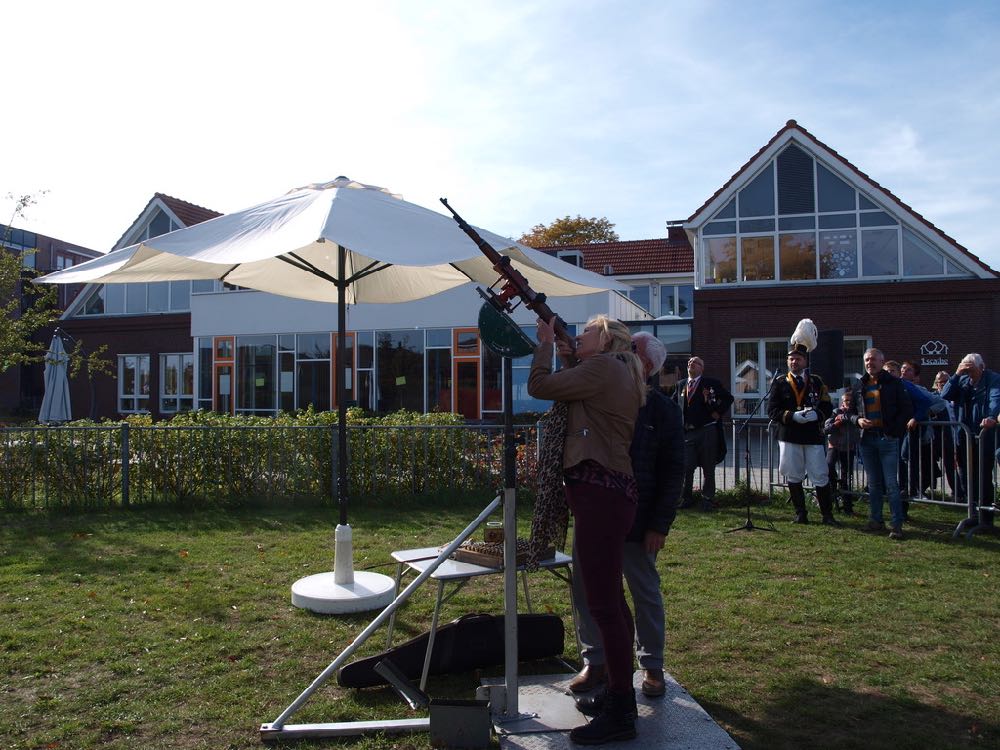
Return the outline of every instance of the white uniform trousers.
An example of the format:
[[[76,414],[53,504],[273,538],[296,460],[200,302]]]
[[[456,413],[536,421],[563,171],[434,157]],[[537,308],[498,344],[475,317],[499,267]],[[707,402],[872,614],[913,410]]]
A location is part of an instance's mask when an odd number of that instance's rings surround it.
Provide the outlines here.
[[[828,484],[828,466],[826,462],[826,451],[823,445],[807,445],[778,441],[780,454],[779,465],[779,471],[788,483],[801,484],[807,474],[815,487],[821,487]]]

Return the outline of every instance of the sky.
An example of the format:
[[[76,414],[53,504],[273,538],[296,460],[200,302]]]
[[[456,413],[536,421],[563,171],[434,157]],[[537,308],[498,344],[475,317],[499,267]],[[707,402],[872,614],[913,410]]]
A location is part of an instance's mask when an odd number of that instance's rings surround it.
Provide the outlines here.
[[[1000,112],[1000,3],[903,1],[777,2],[586,0],[385,2],[177,0],[166,3],[34,0],[5,7],[2,86],[5,100],[0,197],[32,194],[38,199],[14,225],[90,248],[109,251],[157,191],[225,213],[261,202],[301,186],[342,176],[388,189],[435,210],[442,195],[470,222],[512,238],[564,215],[608,217],[623,241],[665,237],[667,221],[688,218],[791,118],[993,267],[1000,270]],[[14,202],[0,199],[0,222],[8,222]]]

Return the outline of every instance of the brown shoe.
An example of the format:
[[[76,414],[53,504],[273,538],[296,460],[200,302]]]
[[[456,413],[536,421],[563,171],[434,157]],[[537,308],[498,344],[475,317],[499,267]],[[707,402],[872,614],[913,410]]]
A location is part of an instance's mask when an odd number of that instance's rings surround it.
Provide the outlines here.
[[[603,664],[587,664],[569,684],[570,690],[575,693],[581,693],[590,691],[605,683],[606,679],[606,666]]]
[[[641,689],[642,693],[647,697],[660,697],[664,695],[665,691],[665,683],[664,674],[662,669],[645,669]]]

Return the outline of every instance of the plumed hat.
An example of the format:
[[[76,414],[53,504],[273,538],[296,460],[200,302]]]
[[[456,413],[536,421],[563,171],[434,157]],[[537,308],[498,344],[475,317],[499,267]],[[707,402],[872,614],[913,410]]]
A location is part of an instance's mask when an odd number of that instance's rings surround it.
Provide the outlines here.
[[[816,347],[818,338],[818,330],[812,320],[808,319],[801,319],[797,325],[789,341],[789,347],[788,354],[799,354],[805,357]]]

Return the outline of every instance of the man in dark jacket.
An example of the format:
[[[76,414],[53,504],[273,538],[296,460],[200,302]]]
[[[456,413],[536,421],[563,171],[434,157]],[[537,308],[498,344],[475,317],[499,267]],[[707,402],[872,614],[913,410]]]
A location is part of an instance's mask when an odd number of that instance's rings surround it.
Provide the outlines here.
[[[832,514],[833,502],[824,447],[823,424],[831,416],[833,409],[827,387],[819,376],[810,374],[806,369],[808,350],[804,344],[795,344],[787,353],[788,373],[776,378],[770,390],[768,405],[768,417],[778,425],[779,471],[788,483],[790,498],[796,513],[794,523],[808,523],[803,480],[807,474],[814,485],[824,525],[840,526]]]
[[[718,447],[720,432],[720,420],[732,405],[734,398],[719,380],[704,375],[704,361],[695,355],[689,359],[687,366],[688,378],[680,380],[677,385],[676,397],[683,414],[685,453],[683,500],[680,508],[688,508],[694,506],[693,491],[693,480],[695,469],[700,467],[702,471],[702,510],[709,511],[714,508],[713,500],[715,493],[715,468],[719,458]]]
[[[853,410],[851,421],[862,430],[859,448],[868,480],[870,507],[870,516],[866,529],[875,532],[885,530],[883,518],[883,495],[888,495],[891,518],[890,539],[902,539],[904,514],[898,481],[899,443],[907,431],[907,424],[914,414],[910,397],[901,381],[883,369],[885,358],[880,349],[870,348],[863,355],[865,373],[853,388]]]
[[[659,576],[655,566],[657,554],[662,547],[676,514],[676,506],[681,493],[684,463],[684,444],[680,408],[655,388],[648,393],[646,403],[639,411],[630,452],[638,493],[636,520],[625,542],[623,573],[633,597],[638,661],[644,673],[641,691],[648,697],[662,696],[665,691],[664,673],[665,616]],[[579,576],[574,576],[575,598],[584,668],[569,686],[575,692],[585,692],[601,684],[605,677],[604,655],[598,631],[588,611]],[[636,352],[643,364],[647,378],[658,372],[666,357],[666,349],[660,340],[642,331],[632,336]],[[585,701],[580,710],[588,709]]]

